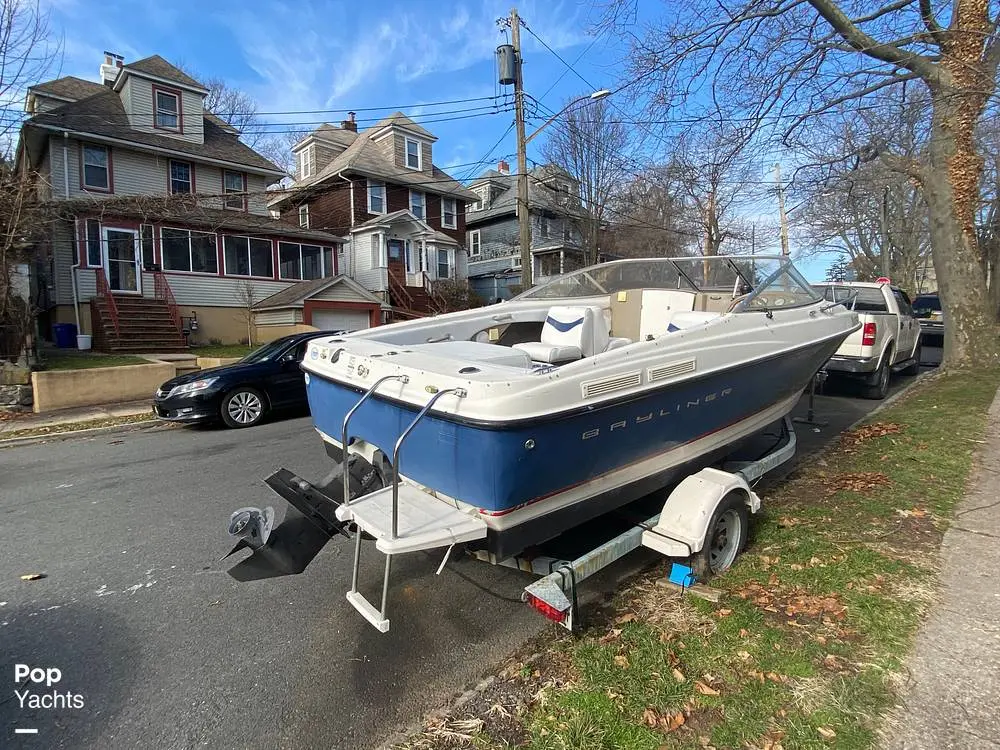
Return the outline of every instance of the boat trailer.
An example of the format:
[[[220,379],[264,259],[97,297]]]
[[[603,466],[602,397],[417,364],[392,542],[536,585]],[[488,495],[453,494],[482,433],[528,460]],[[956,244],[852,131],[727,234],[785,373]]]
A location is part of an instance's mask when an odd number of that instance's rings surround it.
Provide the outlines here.
[[[239,540],[226,557],[245,548],[253,552],[228,571],[239,582],[301,573],[328,541],[339,534],[355,540],[352,583],[346,599],[379,631],[388,632],[387,602],[392,557],[401,553],[433,548],[446,548],[438,573],[442,572],[454,545],[481,539],[487,534],[484,522],[442,502],[427,504],[426,492],[401,481],[394,467],[389,485],[383,471],[361,456],[348,450],[346,468],[343,461],[317,486],[282,468],[265,479],[265,484],[289,503],[283,522],[274,527],[274,509],[241,508],[231,515],[229,532]],[[479,560],[543,576],[526,587],[521,598],[546,617],[572,631],[580,627],[577,585],[641,546],[686,564],[684,585],[726,570],[746,544],[749,516],[759,510],[762,502],[752,488],[761,477],[795,455],[796,439],[791,420],[786,416],[782,419],[779,443],[756,461],[726,461],[718,468],[705,468],[684,478],[669,494],[660,511],[574,559],[522,555],[498,561],[483,549],[469,553]],[[380,606],[376,607],[358,591],[362,539],[374,539],[376,548],[386,556]],[[446,391],[438,393],[396,442],[391,467],[398,466],[400,448],[415,424]],[[433,529],[434,533],[399,534],[400,516],[407,527]],[[351,413],[376,389],[377,383],[345,418],[343,445],[351,445],[346,436]]]

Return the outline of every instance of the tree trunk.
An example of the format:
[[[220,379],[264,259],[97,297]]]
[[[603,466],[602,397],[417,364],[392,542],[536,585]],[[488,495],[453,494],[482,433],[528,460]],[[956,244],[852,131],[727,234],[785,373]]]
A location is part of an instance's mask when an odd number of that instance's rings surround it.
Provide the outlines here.
[[[976,121],[977,97],[959,94],[949,86],[932,92],[933,112],[928,164],[924,171],[923,192],[927,204],[934,265],[946,321],[946,334],[943,364],[950,369],[1000,363],[1000,340],[997,327],[997,314],[986,285],[983,262],[977,240],[974,220],[982,162],[972,142],[972,128]]]

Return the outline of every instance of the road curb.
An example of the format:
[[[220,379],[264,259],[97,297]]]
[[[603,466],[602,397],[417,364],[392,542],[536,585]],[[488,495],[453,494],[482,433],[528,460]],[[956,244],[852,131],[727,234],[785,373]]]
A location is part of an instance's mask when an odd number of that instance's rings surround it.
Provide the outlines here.
[[[154,418],[148,420],[77,430],[67,430],[40,435],[6,438],[0,438],[0,448],[22,445],[29,445],[34,443],[48,441],[54,439],[65,439],[108,433],[116,431],[126,431],[134,429],[148,429],[155,426],[170,426]]]

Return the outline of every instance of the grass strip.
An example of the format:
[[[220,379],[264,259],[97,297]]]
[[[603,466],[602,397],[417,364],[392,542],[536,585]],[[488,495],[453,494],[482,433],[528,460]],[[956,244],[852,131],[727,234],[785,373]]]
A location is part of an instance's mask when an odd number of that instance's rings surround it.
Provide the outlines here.
[[[755,518],[750,545],[731,570],[711,583],[726,594],[715,604],[656,586],[664,566],[641,577],[618,595],[581,636],[550,633],[507,661],[490,687],[451,716],[437,718],[403,746],[411,748],[529,748],[533,750],[695,750],[750,747],[771,750],[875,747],[882,718],[894,703],[902,662],[935,591],[937,552],[955,506],[963,495],[975,453],[984,433],[987,411],[1000,385],[1000,369],[936,376],[856,430],[844,434],[832,448],[798,468],[782,485],[767,493],[761,513]]]

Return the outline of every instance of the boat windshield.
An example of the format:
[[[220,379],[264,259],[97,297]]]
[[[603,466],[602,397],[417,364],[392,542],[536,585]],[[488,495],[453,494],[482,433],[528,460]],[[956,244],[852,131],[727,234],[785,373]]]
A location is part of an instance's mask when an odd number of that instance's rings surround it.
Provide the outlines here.
[[[758,310],[814,303],[821,298],[794,268],[788,259],[778,256],[701,256],[695,257],[642,259],[614,261],[571,272],[521,294],[514,299],[556,299],[601,296],[628,290],[643,289],[686,290],[696,292],[727,292],[734,300],[740,298],[739,310]]]

